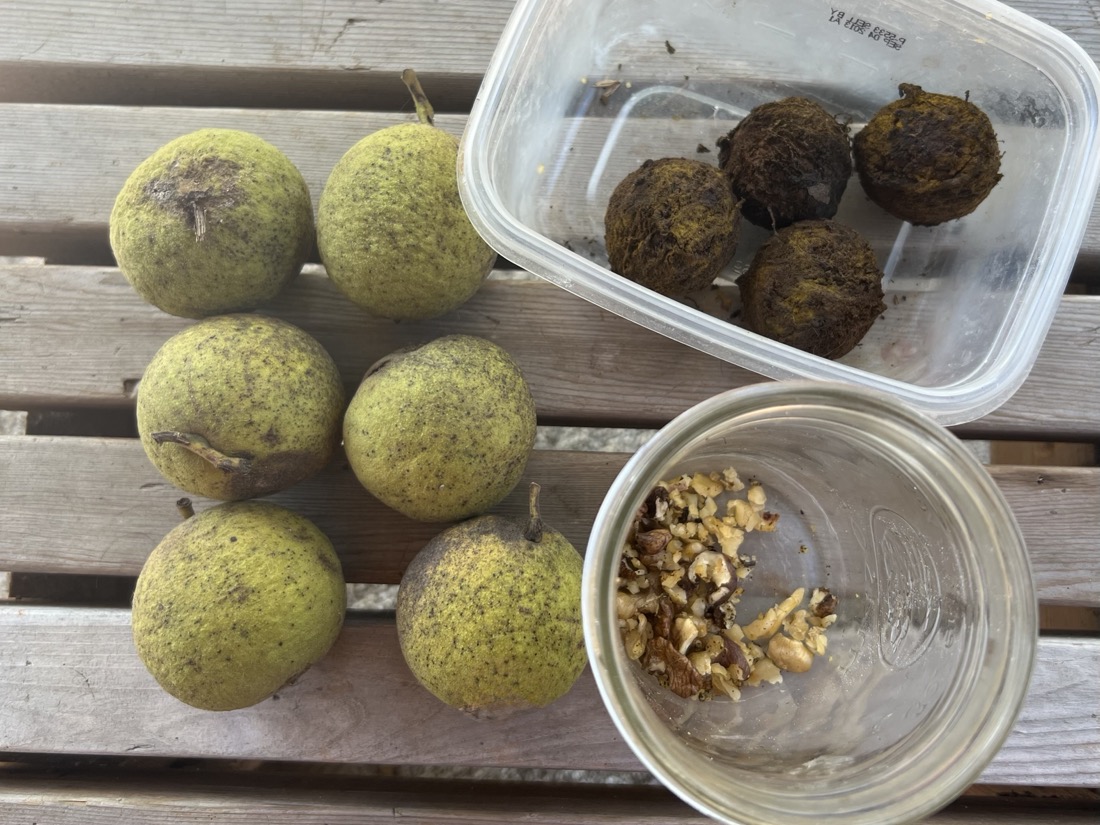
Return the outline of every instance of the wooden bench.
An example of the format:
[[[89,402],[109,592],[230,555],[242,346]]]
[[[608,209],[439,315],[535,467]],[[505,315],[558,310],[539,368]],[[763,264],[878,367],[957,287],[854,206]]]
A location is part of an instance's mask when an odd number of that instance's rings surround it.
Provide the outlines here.
[[[458,134],[514,0],[197,0],[184,4],[6,0],[0,12],[0,400],[21,431],[0,436],[0,570],[11,572],[11,595],[0,603],[0,821],[14,823],[191,822],[360,823],[406,818],[463,823],[698,822],[704,819],[653,782],[616,733],[587,671],[567,697],[543,710],[492,723],[473,721],[439,703],[415,683],[400,657],[392,614],[353,611],[333,652],[289,689],[251,709],[217,715],[188,708],[162,692],[140,664],[130,640],[127,597],[145,556],[176,522],[176,491],[155,472],[134,436],[134,388],[161,342],[188,323],[144,304],[113,265],[105,230],[114,195],[136,163],[168,139],[201,126],[227,126],[255,131],[283,149],[306,175],[315,200],[334,161],[363,134],[411,117],[399,71],[416,67],[446,129]],[[1045,619],[1033,683],[1014,733],[971,791],[931,820],[938,824],[1093,822],[1100,807],[1100,474],[1094,446],[1100,438],[1100,297],[1090,294],[1100,272],[1100,209],[1091,222],[1073,281],[1029,381],[1001,410],[955,430],[959,437],[993,442],[990,470],[1013,506],[1027,539]],[[336,293],[318,266],[310,266],[285,295],[264,309],[312,332],[334,356],[350,388],[375,359],[400,346],[457,330],[487,336],[514,354],[532,385],[542,425],[653,429],[713,393],[762,379],[630,324],[541,281],[496,276],[464,307],[438,321],[401,324],[372,320]],[[437,528],[404,520],[371,501],[340,459],[318,477],[272,498],[312,518],[338,546],[349,582],[395,585],[408,561]],[[543,485],[543,515],[582,549],[602,496],[628,453],[537,450],[526,474]],[[1100,1],[1017,0],[1012,4],[1062,29],[1100,57]],[[1058,443],[1039,464],[997,463],[1015,448],[1004,440]],[[519,515],[527,505],[521,488],[496,510]],[[1058,466],[1064,453],[1080,466]]]

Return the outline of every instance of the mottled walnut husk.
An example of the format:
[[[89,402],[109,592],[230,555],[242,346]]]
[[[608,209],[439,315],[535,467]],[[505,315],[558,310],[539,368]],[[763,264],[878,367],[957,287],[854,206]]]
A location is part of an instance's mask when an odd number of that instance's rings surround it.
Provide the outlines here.
[[[880,109],[854,139],[855,164],[862,186],[870,199],[892,215],[917,225],[935,225],[970,214],[987,196],[1000,179],[1000,155],[996,135],[988,116],[969,101],[953,96],[926,92],[916,85],[903,84],[898,88],[903,97]]]
[[[739,235],[740,209],[724,174],[718,169],[700,161],[678,158],[664,158],[647,161],[619,183],[611,195],[605,217],[606,247],[612,271],[662,294],[677,298],[709,286],[734,255]]]
[[[829,218],[834,216],[853,169],[848,129],[819,105],[805,98],[793,97],[755,107],[729,134],[719,139],[719,165],[729,176],[735,195],[743,200],[742,209],[745,219],[764,228],[780,228],[802,220]]]
[[[855,347],[885,309],[881,284],[882,276],[872,248],[855,230],[832,220],[801,222],[779,231],[760,248],[747,271],[738,281],[743,304],[742,321],[746,327],[760,334],[810,353],[832,359],[840,358]]]

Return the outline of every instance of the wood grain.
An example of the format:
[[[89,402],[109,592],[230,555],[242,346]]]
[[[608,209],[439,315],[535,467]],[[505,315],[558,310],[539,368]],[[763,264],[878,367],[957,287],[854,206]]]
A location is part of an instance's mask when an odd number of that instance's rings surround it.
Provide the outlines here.
[[[513,4],[512,0],[401,0],[397,2],[338,0],[202,0],[168,6],[150,1],[120,4],[114,0],[90,0],[75,7],[66,0],[11,0],[0,10],[0,100],[183,105],[256,105],[256,100],[276,107],[398,107],[407,101],[407,93],[398,78],[407,65],[418,69],[442,110],[448,106],[469,107]]]
[[[137,825],[197,825],[203,823],[294,825],[381,825],[402,818],[417,822],[462,825],[533,823],[540,825],[629,825],[653,823],[683,825],[713,822],[660,788],[604,786],[555,788],[544,783],[503,785],[481,781],[463,784],[426,781],[377,783],[362,779],[338,784],[315,775],[304,782],[276,774],[257,780],[244,775],[212,780],[185,774],[173,776],[171,781],[144,772],[79,779],[63,775],[29,776],[23,771],[6,777],[0,788],[0,819],[6,822],[45,825],[106,825],[123,821]],[[924,821],[932,825],[1080,825],[1095,822],[1095,813],[1081,808],[1040,807],[1033,802],[963,799]]]
[[[85,229],[101,225],[127,171],[167,138],[202,125],[232,122],[273,137],[295,160],[301,158],[314,192],[325,177],[313,175],[313,166],[332,169],[331,144],[352,145],[347,139],[412,108],[398,74],[408,64],[420,70],[439,111],[467,112],[513,5],[513,0],[410,0],[356,4],[346,0],[261,0],[200,0],[175,8],[152,3],[128,4],[125,15],[115,15],[116,0],[93,0],[82,5],[76,18],[66,0],[13,0],[0,9],[0,102],[98,104],[94,106],[0,106],[0,124],[8,138],[0,149],[0,169],[9,155],[20,160],[9,168],[24,181],[0,190],[0,253],[35,254],[77,244],[66,253],[72,261],[82,245],[102,256],[102,248]],[[1009,4],[1070,35],[1094,60],[1100,58],[1097,0],[1017,0]],[[1079,269],[1087,275],[1100,263],[1100,212],[1094,210],[1080,252]],[[328,110],[228,112],[216,107]],[[47,158],[48,169],[32,171],[26,158]],[[53,207],[32,212],[29,223],[23,216],[30,205]],[[63,243],[49,244],[49,234],[61,234]],[[168,107],[144,111],[113,107]],[[93,173],[121,157],[122,164]],[[94,151],[73,151],[89,143]],[[450,127],[461,129],[463,117]]]
[[[314,335],[332,354],[351,389],[372,362],[395,349],[457,331],[484,336],[498,343],[516,358],[532,386],[542,423],[656,428],[696,403],[726,389],[765,380],[760,376],[639,327],[541,280],[490,280],[469,303],[442,318],[425,322],[397,323],[371,318],[338,293],[319,267],[310,267],[265,311],[291,321]],[[99,406],[128,407],[146,364],[165,340],[191,322],[165,314],[143,302],[116,268],[43,266],[32,263],[0,264],[0,410]],[[959,434],[982,437],[1030,437],[1047,440],[1100,439],[1100,297],[1066,295],[1028,381],[1002,408],[984,419],[956,428]]]
[[[566,696],[544,708],[493,721],[475,720],[442,704],[416,684],[401,656],[392,619],[351,617],[331,653],[275,698],[248,709],[214,714],[190,708],[164,693],[143,668],[132,646],[127,610],[0,606],[0,704],[6,724],[0,729],[0,752],[71,753],[437,765],[530,767],[636,771],[641,768],[607,716],[588,670]],[[1043,639],[1030,691],[1014,731],[982,776],[982,782],[1092,787],[1100,780],[1100,723],[1094,711],[1100,704],[1100,641]]]
[[[148,553],[179,520],[173,503],[181,493],[159,477],[136,440],[38,436],[0,436],[0,512],[6,514],[0,540],[0,569],[12,571],[137,575]],[[1100,561],[1096,538],[1100,530],[1100,468],[1019,468],[995,466],[989,468],[1013,509],[1027,542],[1039,597],[1044,603],[1100,605]],[[313,519],[334,543],[342,559],[348,581],[396,584],[411,558],[442,526],[412,522],[384,507],[365,492],[343,461],[336,461],[319,476],[269,498]],[[521,483],[494,512],[520,519],[526,512],[526,480],[542,483],[541,504],[544,518],[584,553],[592,522],[609,486],[629,456],[621,453],[536,451]],[[209,503],[196,498],[199,508]]]

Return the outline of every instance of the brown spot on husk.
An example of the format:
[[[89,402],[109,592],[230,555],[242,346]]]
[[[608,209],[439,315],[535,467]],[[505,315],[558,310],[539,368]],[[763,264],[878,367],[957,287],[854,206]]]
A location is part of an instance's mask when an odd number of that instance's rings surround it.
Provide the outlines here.
[[[144,188],[144,195],[165,210],[176,215],[195,235],[197,241],[202,241],[210,224],[217,221],[217,211],[237,205],[243,193],[238,181],[241,168],[240,164],[223,158],[209,156],[189,161],[175,160],[166,173],[149,181]]]

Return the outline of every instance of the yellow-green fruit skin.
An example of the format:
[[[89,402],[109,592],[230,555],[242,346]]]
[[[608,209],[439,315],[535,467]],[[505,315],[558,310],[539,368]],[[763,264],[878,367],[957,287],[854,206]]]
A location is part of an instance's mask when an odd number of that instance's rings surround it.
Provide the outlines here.
[[[276,296],[300,271],[313,245],[315,232],[310,192],[300,172],[279,149],[253,134],[237,130],[210,128],[183,135],[158,149],[134,170],[117,196],[109,221],[110,243],[120,269],[143,299],[171,315],[193,318],[253,309]]]
[[[346,606],[346,589],[340,563],[329,540],[312,522],[284,508],[265,502],[237,502],[216,506],[184,521],[168,533],[147,559],[134,590],[131,631],[140,658],[157,682],[175,698],[200,709],[223,711],[249,707],[268,697],[325,655],[339,636]]]
[[[235,314],[206,319],[186,328],[165,342],[145,370],[137,392],[137,425],[145,452],[163,476],[186,492],[221,500],[236,500],[265,495],[286,488],[319,472],[329,461],[339,444],[345,397],[340,371],[324,348],[306,332],[282,320],[254,314]],[[251,469],[246,474],[221,470],[176,442],[157,443],[151,435],[167,431],[198,434],[224,455],[251,459]]]
[[[460,306],[476,293],[490,269],[496,255],[473,228],[462,205],[457,188],[457,139],[439,129],[420,122],[387,127],[362,139],[337,162],[318,200],[317,239],[321,258],[331,279],[348,298],[373,315],[394,320],[416,320],[440,316]]]
[[[413,519],[429,522],[453,521],[483,513],[504,498],[519,482],[533,447],[536,430],[536,407],[521,371],[505,349],[478,336],[456,335],[436,339],[415,349],[395,353],[364,378],[347,409],[343,425],[344,448],[352,470],[366,489],[383,503]]]
[[[581,623],[581,590],[582,558],[561,534],[545,527],[540,542],[526,540],[521,523],[487,514],[452,527],[439,534],[418,553],[403,575],[397,598],[396,617],[400,646],[407,664],[419,682],[443,702],[477,716],[498,716],[514,710],[543,706],[566,694],[587,663]]]

